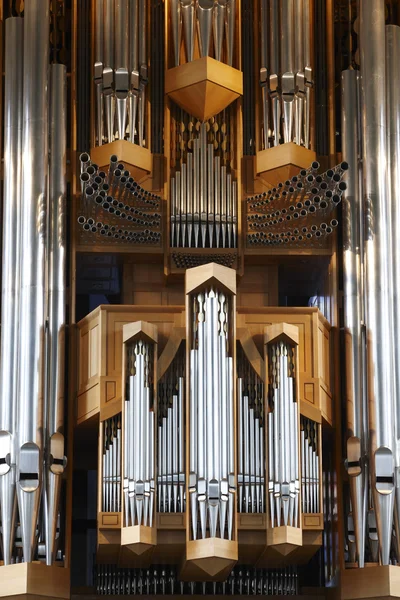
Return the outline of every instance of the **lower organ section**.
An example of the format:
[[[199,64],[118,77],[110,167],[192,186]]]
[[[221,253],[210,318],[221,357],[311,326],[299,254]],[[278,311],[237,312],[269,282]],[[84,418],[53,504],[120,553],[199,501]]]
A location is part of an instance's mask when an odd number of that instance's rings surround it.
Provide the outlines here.
[[[80,426],[100,418],[97,584],[99,594],[187,593],[266,594],[294,594],[298,586],[295,566],[308,562],[321,546],[324,517],[322,438],[332,425],[326,415],[331,415],[329,382],[330,326],[317,309],[264,309],[260,312],[236,309],[236,272],[213,263],[186,271],[186,307],[125,307],[101,306],[79,323],[80,339],[81,388],[77,395]],[[117,390],[107,397],[107,389]]]

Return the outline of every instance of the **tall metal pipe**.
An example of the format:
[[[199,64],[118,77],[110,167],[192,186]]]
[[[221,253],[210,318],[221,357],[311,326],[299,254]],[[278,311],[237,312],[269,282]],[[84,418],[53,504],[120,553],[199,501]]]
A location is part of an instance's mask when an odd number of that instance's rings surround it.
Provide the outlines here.
[[[344,296],[344,316],[346,359],[346,399],[348,440],[347,441],[347,469],[349,474],[357,559],[360,567],[364,566],[368,487],[367,455],[368,449],[368,412],[366,398],[365,377],[363,371],[363,343],[362,324],[364,320],[363,309],[362,252],[362,190],[360,190],[359,163],[360,130],[359,113],[359,73],[353,70],[342,71],[342,142],[343,156],[351,167],[347,174],[347,190],[343,198],[343,274]]]
[[[15,524],[15,438],[16,412],[18,397],[17,385],[18,381],[19,289],[21,234],[21,171],[22,142],[23,54],[20,47],[23,36],[23,20],[19,18],[10,18],[5,21],[5,69],[4,104],[5,108],[4,123],[4,178],[2,272],[2,295],[1,304],[2,310],[0,376],[0,505],[1,513],[3,557],[5,566],[10,564],[13,544]]]
[[[386,173],[385,32],[385,0],[364,0],[360,4],[361,94],[362,98],[364,202],[365,220],[365,280],[368,357],[368,390],[371,443],[371,476],[381,559],[383,565],[389,564],[394,502],[393,427],[393,396],[390,324],[389,281],[390,254],[388,240],[389,206],[387,190]]]
[[[24,246],[24,259],[21,263],[20,341],[19,404],[19,440],[17,478],[17,491],[24,558],[25,562],[32,562],[35,545],[36,528],[41,487],[41,473],[43,442],[43,388],[44,338],[45,320],[44,315],[47,196],[47,162],[48,150],[47,93],[49,38],[49,4],[40,0],[31,0],[25,7],[24,15],[23,150],[24,169],[23,184],[23,210],[21,220],[21,233]]]
[[[47,392],[46,404],[47,408],[46,439],[48,446],[46,454],[46,477],[45,494],[47,498],[47,514],[45,518],[46,542],[46,561],[48,565],[54,561],[56,531],[61,485],[61,476],[65,467],[63,424],[64,408],[65,364],[66,283],[65,279],[66,267],[66,66],[59,64],[52,64],[50,72],[51,78],[50,101],[50,158],[49,183],[48,281]]]
[[[397,552],[400,556],[400,541],[398,536],[400,532],[400,405],[399,399],[400,395],[400,349],[398,336],[400,332],[400,242],[397,228],[400,223],[400,208],[398,202],[398,197],[400,181],[400,105],[398,97],[398,92],[400,85],[400,73],[398,68],[400,56],[400,27],[389,24],[386,28],[386,89],[387,123],[387,156],[389,168],[388,173],[388,188],[390,205],[389,209],[391,217],[391,274],[392,288],[391,292],[392,310],[392,339],[395,411],[395,486],[395,515]]]

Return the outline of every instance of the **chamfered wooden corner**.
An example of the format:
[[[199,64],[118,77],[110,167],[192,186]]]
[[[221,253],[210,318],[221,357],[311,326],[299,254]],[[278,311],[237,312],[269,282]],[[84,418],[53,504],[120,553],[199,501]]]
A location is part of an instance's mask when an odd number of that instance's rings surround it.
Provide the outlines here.
[[[206,581],[221,581],[225,580],[238,560],[238,542],[217,538],[207,538],[199,540],[188,540],[186,546],[186,557],[180,572],[180,578],[185,581],[191,581],[195,580]]]
[[[302,169],[308,168],[312,162],[316,160],[316,154],[314,151],[307,149],[292,142],[290,142],[257,152],[256,157],[256,174],[267,183],[272,186],[276,186],[279,183],[290,179]]]
[[[280,527],[275,527],[267,529],[267,546],[272,547],[278,552],[284,556],[286,556],[294,551],[299,547],[302,546],[303,540],[302,531],[300,528],[288,526],[282,526]]]
[[[120,561],[126,566],[144,566],[150,564],[152,555],[157,544],[157,529],[154,527],[139,525],[127,527],[121,528],[121,548]]]
[[[134,321],[136,322],[125,324],[123,327],[123,343],[128,343],[132,342],[137,339],[143,339],[151,343],[157,343],[158,337],[158,331],[156,326],[146,321]]]
[[[362,569],[356,568],[350,569],[346,569],[341,572],[340,593],[341,600],[355,600],[400,598],[400,568],[397,566],[387,566],[371,565]]]
[[[91,161],[96,164],[101,168],[108,168],[110,161],[110,156],[117,155],[119,162],[123,163],[126,169],[130,171],[132,177],[139,182],[149,174],[152,170],[152,155],[150,150],[125,140],[119,140],[104,145],[93,147],[90,152]]]
[[[172,100],[187,112],[202,121],[206,120],[219,113],[243,94],[243,76],[242,72],[210,57],[204,57],[167,70],[165,81],[165,92]]]
[[[27,600],[39,600],[39,598],[70,599],[70,569],[55,565],[49,566],[39,562],[32,563],[21,563],[10,565],[0,567],[0,598],[23,598]]]
[[[218,285],[219,288],[222,288],[230,294],[236,294],[236,270],[214,263],[207,263],[207,264],[191,268],[186,270],[185,279],[185,293],[187,294],[192,293],[206,285]]]
[[[276,323],[269,325],[264,328],[264,344],[268,344],[275,341],[282,339],[292,344],[299,345],[299,331],[297,326],[287,323]]]

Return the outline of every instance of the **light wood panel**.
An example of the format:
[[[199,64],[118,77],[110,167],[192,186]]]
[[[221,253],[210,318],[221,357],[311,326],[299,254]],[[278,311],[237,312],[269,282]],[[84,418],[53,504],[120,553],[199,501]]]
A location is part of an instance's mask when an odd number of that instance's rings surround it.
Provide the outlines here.
[[[292,142],[279,145],[257,152],[256,157],[256,174],[260,176],[268,185],[275,186],[281,182],[283,183],[298,173],[301,169],[309,167],[312,162],[316,160],[316,154],[314,151],[307,149]]]
[[[125,164],[125,168],[129,170],[136,181],[140,181],[148,176],[152,169],[152,155],[149,149],[130,142],[125,140],[117,140],[117,141],[99,146],[92,147],[90,151],[90,155],[92,162],[96,164],[101,168],[108,168],[111,155],[116,155],[121,163]]]
[[[17,596],[22,596],[26,598],[41,597],[60,599],[69,599],[70,595],[70,570],[59,566],[47,566],[39,562],[32,563],[22,563],[0,567],[0,598],[14,598]]]

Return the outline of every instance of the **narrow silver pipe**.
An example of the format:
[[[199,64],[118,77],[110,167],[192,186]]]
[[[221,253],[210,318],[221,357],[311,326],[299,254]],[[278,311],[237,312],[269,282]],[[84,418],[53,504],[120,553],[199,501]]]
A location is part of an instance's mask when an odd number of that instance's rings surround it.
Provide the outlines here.
[[[188,208],[187,204],[188,200],[187,191],[187,167],[184,162],[181,166],[181,176],[180,180],[181,184],[181,211],[181,221],[182,243],[182,247],[186,246],[186,234],[187,224]]]
[[[368,480],[367,462],[368,442],[368,409],[366,399],[366,383],[363,371],[363,338],[361,330],[363,319],[362,250],[362,192],[360,188],[359,149],[360,142],[359,101],[359,73],[353,70],[342,71],[342,145],[343,155],[351,167],[347,173],[347,190],[343,197],[343,278],[344,300],[344,322],[346,341],[346,394],[347,428],[349,435],[347,443],[347,467],[350,477],[350,489],[353,514],[357,561],[360,567],[364,566],[367,507],[366,503]]]
[[[64,414],[65,364],[66,277],[66,110],[66,66],[59,64],[52,64],[50,71],[51,78],[50,99],[50,146],[49,193],[49,228],[47,253],[48,257],[48,301],[47,372],[48,376],[46,405],[47,411],[46,435],[48,447],[45,494],[47,498],[46,539],[46,564],[51,565],[55,556],[55,541],[61,485],[61,477],[65,467],[63,424]]]
[[[183,27],[187,62],[193,61],[194,55],[194,47],[196,28],[196,13],[195,0],[180,0],[181,9],[183,22]]]
[[[135,140],[136,121],[139,89],[139,68],[138,45],[139,28],[138,13],[138,0],[130,0],[129,7],[129,68],[131,81],[130,82],[130,91],[128,100],[129,112],[129,118],[128,137],[132,144]]]
[[[197,14],[198,36],[199,45],[201,57],[209,56],[212,28],[212,14],[213,12],[214,0],[197,0]]]
[[[207,149],[207,175],[208,197],[207,217],[208,223],[209,240],[209,244],[210,248],[213,247],[214,216],[214,205],[215,207],[214,197],[214,148],[213,144],[208,144]]]
[[[236,0],[229,0],[227,5],[226,28],[227,54],[227,63],[229,66],[233,66],[234,46],[235,25],[236,19]]]
[[[292,142],[293,136],[293,116],[294,112],[293,108],[295,89],[294,60],[294,0],[288,0],[285,2],[281,3],[281,68],[282,75],[281,77],[283,108],[284,130],[284,143]]]
[[[187,159],[187,179],[186,183],[187,199],[187,243],[188,247],[192,247],[193,218],[194,210],[193,185],[193,154],[188,152]]]
[[[269,52],[268,51],[269,31],[268,22],[268,4],[267,0],[261,0],[260,6],[261,26],[260,43],[261,41],[260,64],[260,79],[262,98],[263,122],[263,139],[264,149],[269,148],[269,105],[268,74],[269,70],[268,59]]]
[[[304,18],[303,9],[304,5],[309,0],[294,0],[294,33],[295,37],[294,50],[294,65],[296,90],[295,103],[295,142],[301,146],[303,139],[304,114],[305,92],[304,55],[304,31],[303,22]]]
[[[174,54],[175,67],[179,66],[180,62],[181,33],[182,29],[181,4],[181,0],[170,0],[170,12],[172,29],[172,33]]]
[[[312,59],[310,27],[311,23],[311,13],[310,2],[313,0],[304,0],[303,9],[304,48],[304,61],[305,91],[306,95],[304,105],[304,147],[309,149],[310,143],[310,127],[311,105],[311,90],[313,86]]]
[[[15,526],[15,439],[17,419],[18,389],[17,384],[19,377],[18,354],[19,295],[21,260],[21,221],[22,207],[21,203],[22,145],[23,52],[21,46],[23,42],[23,20],[19,18],[10,18],[5,21],[5,44],[4,123],[4,174],[3,225],[1,322],[0,399],[0,507],[1,513],[3,558],[5,566],[11,563]]]
[[[385,62],[385,4],[383,0],[364,0],[360,5],[361,92],[362,100],[363,148],[364,198],[367,212],[365,216],[365,273],[366,313],[368,348],[368,368],[371,384],[369,391],[370,429],[377,433],[371,437],[371,470],[374,501],[381,559],[383,565],[389,564],[394,502],[393,425],[394,415],[390,334],[389,273],[390,257],[388,239],[389,206],[385,173],[386,155]]]
[[[128,8],[128,0],[116,0],[115,9],[115,19],[116,23],[115,38],[115,91],[117,106],[117,122],[119,139],[123,140],[125,136],[127,117],[127,102],[129,86],[128,63],[128,19],[129,15]]]
[[[43,443],[43,400],[44,388],[43,367],[45,358],[44,351],[44,338],[45,320],[44,315],[47,200],[47,180],[48,132],[47,108],[49,33],[49,5],[38,0],[33,0],[25,5],[24,20],[24,54],[23,137],[24,173],[23,184],[23,209],[21,221],[21,237],[24,241],[24,250],[30,261],[21,261],[20,342],[19,409],[19,440],[17,482],[17,490],[22,537],[24,560],[31,563],[34,554],[37,522],[42,480],[41,472]]]
[[[221,61],[222,57],[222,52],[223,40],[225,25],[225,14],[228,0],[219,0],[214,4],[213,15],[213,28],[214,50],[214,56],[216,60]]]
[[[104,27],[104,0],[96,0],[95,15],[95,54],[94,75],[94,79],[96,87],[96,128],[97,144],[102,146],[103,140],[103,70],[104,66],[103,49]]]
[[[113,94],[114,72],[114,4],[113,0],[105,0],[104,11],[104,57],[103,80],[103,88],[106,119],[107,130],[106,132],[108,143],[112,142],[114,138],[114,98]]]
[[[279,48],[279,33],[280,29],[279,16],[279,5],[278,0],[270,0],[270,65],[269,88],[272,101],[272,111],[274,135],[274,145],[277,146],[280,142],[280,120],[281,116],[280,99],[280,86],[279,75],[280,71]]]
[[[400,305],[400,261],[398,253],[400,246],[398,231],[397,227],[400,223],[400,209],[398,205],[398,188],[400,181],[400,105],[397,92],[400,81],[400,76],[398,68],[398,62],[400,58],[400,27],[389,24],[386,28],[386,90],[387,112],[387,158],[389,167],[388,172],[388,189],[390,200],[389,210],[391,229],[391,248],[389,252],[392,258],[391,263],[391,272],[392,288],[391,292],[392,322],[392,341],[394,382],[395,418],[395,519],[397,534],[400,532],[400,404],[399,400],[400,390],[400,350],[397,336],[400,332],[400,316],[398,312]],[[397,535],[396,539],[398,556],[400,556],[400,541]]]

